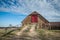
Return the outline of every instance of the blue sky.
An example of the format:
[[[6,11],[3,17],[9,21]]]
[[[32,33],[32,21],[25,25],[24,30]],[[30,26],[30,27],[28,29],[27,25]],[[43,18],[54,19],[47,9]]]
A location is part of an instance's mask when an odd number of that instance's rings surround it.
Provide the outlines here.
[[[31,13],[31,12],[36,11],[46,18],[48,21],[53,22],[60,22],[60,0],[0,0],[0,26],[8,26],[10,24],[14,25],[21,24],[21,22],[25,17]]]
[[[15,14],[11,12],[0,12],[0,26],[5,26],[6,27],[10,25],[8,24],[12,24],[13,26],[21,24],[21,21],[27,16],[25,15],[19,14]]]

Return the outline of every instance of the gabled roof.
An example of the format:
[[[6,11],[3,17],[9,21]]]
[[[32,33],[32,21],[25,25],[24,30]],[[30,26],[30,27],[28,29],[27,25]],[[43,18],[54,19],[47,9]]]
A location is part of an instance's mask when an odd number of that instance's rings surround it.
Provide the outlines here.
[[[32,15],[35,14],[39,15],[39,13],[35,11],[30,14],[28,15]]]
[[[32,15],[36,14],[34,15],[39,15],[40,19],[44,21],[44,22],[48,22],[49,21],[45,19],[42,15],[35,11],[33,12],[28,16]]]
[[[35,11],[33,12],[26,17],[22,22],[29,16],[34,15],[32,14],[39,15],[40,19],[44,21],[44,22],[48,22],[49,21],[45,19],[42,15]]]

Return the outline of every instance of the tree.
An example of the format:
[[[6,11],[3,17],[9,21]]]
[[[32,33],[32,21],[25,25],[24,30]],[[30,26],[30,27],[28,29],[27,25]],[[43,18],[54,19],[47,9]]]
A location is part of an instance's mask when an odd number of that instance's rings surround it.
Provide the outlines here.
[[[12,27],[12,24],[9,24],[9,27]]]

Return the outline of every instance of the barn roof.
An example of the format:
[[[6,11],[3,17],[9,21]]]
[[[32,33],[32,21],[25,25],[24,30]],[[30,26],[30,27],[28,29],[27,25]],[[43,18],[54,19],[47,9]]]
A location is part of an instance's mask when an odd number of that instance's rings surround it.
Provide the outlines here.
[[[34,15],[39,15],[40,19],[44,21],[44,22],[48,22],[49,21],[42,16],[42,15],[35,11],[33,12],[28,16],[32,15],[36,14]]]
[[[29,16],[33,15],[34,14],[39,15],[40,19],[44,21],[45,22],[49,22],[49,21],[45,19],[42,15],[35,11],[33,12],[26,17],[22,22],[24,22],[25,19]]]
[[[30,14],[28,15],[32,15],[35,14],[39,15],[39,13],[35,11]]]

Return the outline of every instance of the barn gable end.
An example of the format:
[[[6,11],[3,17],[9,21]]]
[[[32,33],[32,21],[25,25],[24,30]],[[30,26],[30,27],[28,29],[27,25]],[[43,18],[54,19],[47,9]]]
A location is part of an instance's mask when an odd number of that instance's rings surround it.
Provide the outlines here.
[[[22,25],[30,24],[35,23],[40,27],[37,28],[46,28],[46,22],[48,25],[49,22],[42,16],[37,12],[35,11],[33,12],[29,15],[22,21]]]
[[[38,13],[38,12],[35,11],[33,12],[26,17],[22,22],[22,26],[25,25],[29,24],[29,25],[33,24],[37,24],[38,27],[36,28],[38,28],[41,29],[39,28],[46,29],[57,29],[55,28],[59,29],[58,28],[60,29],[60,22],[50,22],[43,17],[43,16]]]

